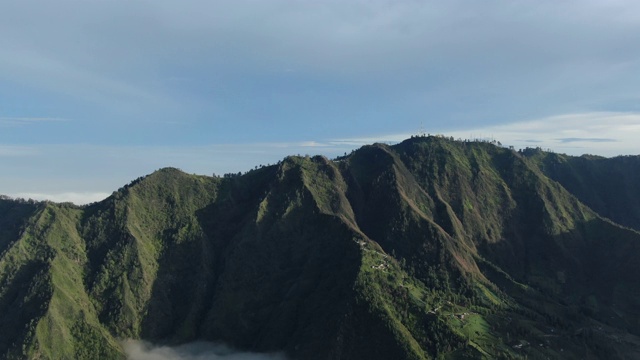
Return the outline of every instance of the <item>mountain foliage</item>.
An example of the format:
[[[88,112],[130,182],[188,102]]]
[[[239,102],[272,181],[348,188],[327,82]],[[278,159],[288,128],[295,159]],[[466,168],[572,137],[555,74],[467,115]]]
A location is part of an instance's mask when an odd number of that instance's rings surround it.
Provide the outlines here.
[[[291,359],[460,359],[637,358],[640,354],[640,196],[640,157],[574,157],[533,150],[517,151],[482,142],[457,141],[431,136],[412,138],[393,146],[374,143],[337,159],[291,156],[274,165],[257,168],[244,174],[213,177],[190,175],[169,167],[134,181],[103,201],[85,206],[0,199],[0,357],[10,359],[122,359],[122,339],[140,339],[170,345],[200,340],[221,341],[249,351],[284,351]]]

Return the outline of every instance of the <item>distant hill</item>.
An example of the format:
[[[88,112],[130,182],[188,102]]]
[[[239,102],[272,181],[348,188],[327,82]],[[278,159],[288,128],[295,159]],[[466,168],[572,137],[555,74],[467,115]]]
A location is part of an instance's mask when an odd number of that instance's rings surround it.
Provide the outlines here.
[[[573,157],[532,150],[520,152],[483,142],[461,142],[433,136],[412,138],[393,146],[373,144],[331,161],[323,157],[288,157],[277,164],[223,177],[194,176],[169,167],[134,181],[103,201],[85,206],[0,199],[0,357],[10,359],[124,359],[120,339],[141,339],[162,344],[179,344],[199,340],[221,341],[250,351],[282,351],[292,359],[561,359],[623,359],[640,357],[640,196],[640,157]]]

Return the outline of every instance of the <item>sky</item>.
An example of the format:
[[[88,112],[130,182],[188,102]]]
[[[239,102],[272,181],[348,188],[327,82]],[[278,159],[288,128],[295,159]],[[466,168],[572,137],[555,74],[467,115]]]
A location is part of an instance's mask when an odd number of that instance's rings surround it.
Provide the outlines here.
[[[332,157],[376,141],[397,142],[420,132],[466,138],[491,138],[516,147],[540,147],[574,155],[587,153],[608,156],[640,153],[636,138],[640,138],[640,3],[635,1],[572,1],[288,0],[125,0],[91,0],[23,1],[8,0],[0,2],[0,194],[29,198],[84,203],[101,199],[131,180],[166,166],[206,175],[249,170],[257,165],[270,164],[292,154],[320,154]]]

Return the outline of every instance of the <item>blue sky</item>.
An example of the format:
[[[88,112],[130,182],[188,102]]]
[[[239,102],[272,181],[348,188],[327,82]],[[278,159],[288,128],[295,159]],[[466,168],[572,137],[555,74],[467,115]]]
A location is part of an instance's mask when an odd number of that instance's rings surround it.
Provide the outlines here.
[[[133,1],[102,0],[6,1],[0,4],[0,162],[0,194],[81,202],[100,199],[130,180],[169,165],[194,173],[205,174],[243,171],[260,164],[273,163],[289,154],[323,154],[331,157],[373,141],[399,141],[420,130],[460,137],[492,137],[515,147],[538,146],[572,154],[592,153],[608,156],[639,153],[640,120],[640,4],[630,1],[448,1],[303,0]]]

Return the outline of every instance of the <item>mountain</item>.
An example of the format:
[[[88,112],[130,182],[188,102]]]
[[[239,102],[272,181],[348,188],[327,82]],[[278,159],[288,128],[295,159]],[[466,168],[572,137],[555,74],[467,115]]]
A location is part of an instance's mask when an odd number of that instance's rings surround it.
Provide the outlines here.
[[[530,159],[550,178],[558,182],[585,204],[600,214],[622,225],[638,230],[640,229],[640,166],[640,156],[621,156],[609,158],[587,155],[576,157],[540,151],[539,149],[527,149],[521,153]]]
[[[277,164],[223,177],[195,176],[168,167],[134,181],[103,201],[85,206],[0,199],[0,357],[10,359],[125,359],[121,339],[140,339],[168,345],[203,340],[224,342],[237,348],[262,352],[283,351],[290,359],[575,358],[638,358],[640,354],[640,214],[636,183],[639,158],[572,157],[537,151],[519,152],[483,142],[458,141],[433,136],[412,138],[393,146],[373,144],[331,161],[323,157],[288,157]]]

